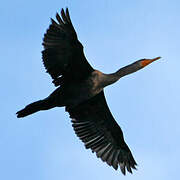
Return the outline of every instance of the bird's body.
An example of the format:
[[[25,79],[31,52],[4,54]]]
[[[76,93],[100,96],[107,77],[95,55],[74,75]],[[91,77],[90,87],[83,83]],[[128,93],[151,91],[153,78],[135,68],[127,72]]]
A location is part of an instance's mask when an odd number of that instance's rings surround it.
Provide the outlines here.
[[[56,107],[61,107],[65,106],[71,117],[74,130],[78,137],[85,143],[85,147],[90,149],[100,158],[115,169],[117,169],[119,165],[123,174],[126,172],[125,167],[131,174],[132,172],[131,168],[135,169],[136,163],[129,148],[124,140],[123,134],[121,129],[114,119],[107,105],[104,94],[103,89],[107,86],[114,83],[124,76],[137,71],[154,61],[160,58],[159,57],[152,59],[142,59],[120,69],[116,72],[111,74],[105,74],[91,67],[91,66],[86,59],[83,51],[83,47],[77,38],[77,35],[71,22],[68,10],[66,8],[66,14],[62,8],[61,14],[61,18],[57,13],[56,16],[58,23],[56,23],[52,18],[52,22],[44,36],[43,43],[44,49],[42,53],[43,62],[46,69],[53,79],[53,83],[58,88],[46,98],[35,102],[28,105],[23,109],[17,112],[17,117],[24,117],[41,110],[47,110]]]
[[[93,97],[99,93],[103,90],[103,78],[104,74],[99,71],[96,70],[92,72],[88,78],[78,83],[77,82],[65,83],[59,87],[51,94],[46,98],[46,100],[50,100],[58,107],[66,106],[67,107],[72,108],[85,101]]]

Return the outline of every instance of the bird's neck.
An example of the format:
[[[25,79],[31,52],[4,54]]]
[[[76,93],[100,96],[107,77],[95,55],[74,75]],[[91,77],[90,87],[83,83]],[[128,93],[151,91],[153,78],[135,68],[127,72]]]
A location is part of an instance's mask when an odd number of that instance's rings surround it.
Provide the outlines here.
[[[134,63],[133,63],[129,65],[119,69],[119,70],[114,73],[109,74],[105,74],[105,80],[104,87],[114,83],[120,79],[120,78],[132,73],[137,71],[141,68],[138,66]]]

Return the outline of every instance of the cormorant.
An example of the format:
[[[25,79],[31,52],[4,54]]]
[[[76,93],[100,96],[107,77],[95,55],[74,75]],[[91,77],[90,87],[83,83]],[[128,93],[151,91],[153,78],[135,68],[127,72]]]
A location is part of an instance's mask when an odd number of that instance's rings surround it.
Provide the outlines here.
[[[72,120],[72,125],[76,134],[84,143],[86,148],[90,148],[98,157],[117,170],[119,166],[124,176],[127,168],[127,172],[133,173],[131,168],[136,169],[136,163],[129,148],[125,142],[121,128],[114,119],[107,105],[103,89],[107,86],[117,81],[124,76],[137,71],[141,69],[154,61],[158,60],[160,57],[152,59],[142,59],[120,69],[114,73],[110,74],[106,74],[94,69],[88,62],[84,54],[82,45],[78,39],[69,15],[68,9],[66,9],[66,13],[62,8],[61,18],[57,12],[56,16],[57,22],[51,19],[51,23],[44,36],[43,41],[44,50],[42,52],[42,57],[45,68],[52,78],[54,85],[59,87],[55,91],[46,98],[35,102],[28,105],[23,109],[17,112],[17,117],[19,118],[24,117],[41,110],[47,110],[56,107],[62,107],[64,106],[69,113]]]

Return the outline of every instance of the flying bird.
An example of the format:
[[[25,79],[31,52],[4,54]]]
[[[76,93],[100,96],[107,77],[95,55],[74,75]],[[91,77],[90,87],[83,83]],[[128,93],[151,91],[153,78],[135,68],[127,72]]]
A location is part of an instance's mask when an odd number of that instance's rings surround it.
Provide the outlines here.
[[[57,12],[56,17],[56,21],[51,18],[51,23],[45,34],[44,33],[43,44],[44,49],[42,52],[43,63],[47,71],[53,79],[53,83],[58,88],[46,98],[32,103],[16,113],[18,118],[21,118],[42,110],[47,110],[56,107],[65,107],[65,110],[69,113],[72,120],[72,125],[76,134],[82,141],[87,149],[91,149],[96,155],[116,170],[120,167],[122,173],[126,175],[126,170],[132,174],[132,169],[136,169],[137,164],[129,148],[124,139],[122,130],[113,117],[107,105],[103,89],[107,86],[116,82],[122,77],[137,71],[143,68],[149,64],[159,59],[161,57],[157,57],[153,59],[142,59],[135,62],[118,70],[114,73],[108,74],[103,73],[95,69],[90,65],[85,56],[83,51],[83,47],[77,36],[76,32],[71,21],[67,7],[65,11],[61,9],[61,17]]]

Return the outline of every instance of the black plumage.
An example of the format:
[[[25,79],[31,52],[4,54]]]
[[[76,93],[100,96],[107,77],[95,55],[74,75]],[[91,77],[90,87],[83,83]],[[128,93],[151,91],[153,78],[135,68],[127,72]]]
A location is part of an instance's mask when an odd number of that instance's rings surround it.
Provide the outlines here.
[[[129,172],[132,173],[131,168],[135,169],[136,163],[127,145],[124,140],[122,131],[121,129],[114,119],[108,107],[104,95],[103,91],[92,98],[80,104],[74,108],[68,110],[71,118],[73,118],[72,125],[77,136],[85,143],[85,146],[88,150],[90,147],[91,151],[96,153],[97,157],[101,158],[104,161],[115,169],[117,170],[118,167],[121,163],[121,168],[124,175],[125,173],[125,166]]]
[[[61,18],[57,12],[56,16],[57,22],[52,19],[49,27],[44,35],[43,42],[44,49],[42,52],[42,57],[45,68],[52,78],[55,86],[59,87],[46,98],[35,102],[28,105],[23,109],[17,112],[17,116],[18,118],[27,116],[36,112],[43,110],[47,110],[56,107],[61,107],[65,106],[67,112],[69,112],[73,128],[76,134],[82,141],[87,149],[91,149],[96,155],[116,170],[120,167],[121,171],[125,176],[126,170],[132,174],[132,168],[135,169],[137,164],[134,159],[130,150],[124,140],[122,130],[114,119],[110,111],[106,102],[103,89],[107,86],[117,81],[122,77],[141,69],[152,62],[160,58],[160,57],[152,59],[141,59],[125,67],[119,69],[116,73],[106,74],[92,68],[88,62],[84,54],[82,45],[78,39],[69,15],[68,8],[65,13],[63,9],[61,10]]]
[[[52,82],[57,82],[57,86],[58,84],[59,86],[58,81],[61,76],[61,82],[63,80],[62,79],[68,81],[81,81],[87,78],[94,69],[92,68],[86,59],[83,51],[83,47],[81,43],[77,40],[77,35],[71,22],[69,14],[68,9],[66,9],[66,15],[65,13],[63,9],[62,9],[61,13],[62,19],[61,18],[57,12],[56,16],[58,23],[51,19],[51,23],[52,22],[44,36],[43,41],[44,50],[42,52],[42,56],[44,65],[47,70],[48,73],[50,74],[54,81]]]

